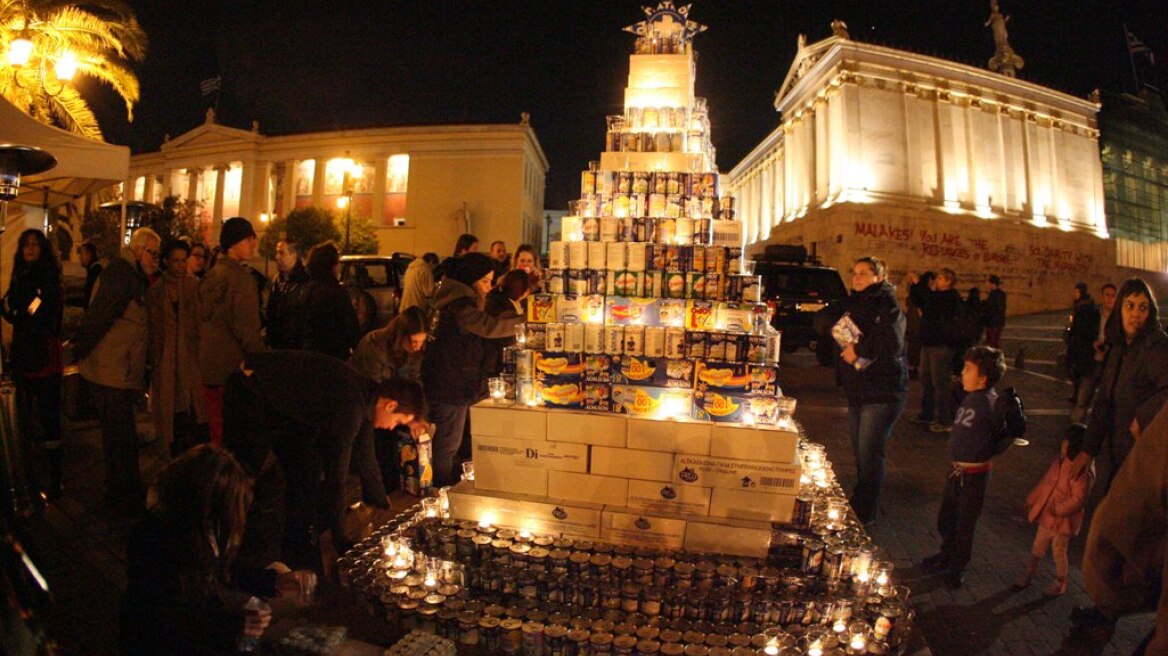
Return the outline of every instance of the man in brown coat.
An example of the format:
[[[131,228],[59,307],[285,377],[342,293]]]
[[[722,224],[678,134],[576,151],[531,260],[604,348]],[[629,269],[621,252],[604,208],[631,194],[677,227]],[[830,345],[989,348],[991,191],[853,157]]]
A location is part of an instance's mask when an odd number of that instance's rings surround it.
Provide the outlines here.
[[[221,255],[199,284],[200,315],[199,348],[200,366],[212,441],[216,446],[222,442],[223,387],[246,355],[264,350],[257,288],[246,264],[255,254],[257,246],[256,234],[248,219],[234,216],[223,223],[220,234]]]
[[[134,513],[143,510],[145,500],[141,482],[134,411],[134,405],[145,387],[148,332],[148,324],[145,303],[147,276],[158,272],[160,237],[150,228],[141,228],[133,233],[129,247],[107,265],[96,283],[93,298],[75,338],[72,352],[78,363],[81,376],[91,384],[99,414],[106,471],[106,495],[111,511]]]
[[[1143,654],[1168,654],[1168,552],[1164,546],[1168,529],[1168,410],[1162,409],[1136,441],[1129,456],[1114,478],[1110,491],[1099,505],[1092,519],[1083,560],[1083,575],[1086,589],[1096,608],[1077,611],[1071,616],[1077,627],[1099,643],[1108,640],[1117,620],[1125,615],[1156,611],[1156,627],[1145,643]]]

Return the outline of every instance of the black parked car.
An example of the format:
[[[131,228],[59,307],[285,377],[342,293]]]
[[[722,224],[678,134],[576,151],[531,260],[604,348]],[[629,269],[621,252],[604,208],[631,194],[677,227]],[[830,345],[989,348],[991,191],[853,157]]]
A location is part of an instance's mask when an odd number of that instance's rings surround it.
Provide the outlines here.
[[[762,299],[774,309],[772,325],[782,332],[782,349],[792,351],[805,347],[815,351],[821,365],[833,365],[831,345],[822,343],[814,325],[815,314],[848,295],[848,290],[838,271],[832,267],[822,266],[814,256],[809,257],[805,249],[799,246],[771,245],[763,255],[755,259],[754,273],[762,278]]]

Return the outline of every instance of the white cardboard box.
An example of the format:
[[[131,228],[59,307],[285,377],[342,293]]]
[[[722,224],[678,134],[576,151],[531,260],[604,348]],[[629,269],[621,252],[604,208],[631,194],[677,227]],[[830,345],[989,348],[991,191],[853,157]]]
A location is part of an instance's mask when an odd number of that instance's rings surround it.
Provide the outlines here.
[[[530,495],[547,496],[547,471],[535,468],[522,468],[512,467],[490,460],[485,460],[481,462],[475,462],[475,479],[476,489]]]
[[[545,440],[547,435],[548,411],[538,408],[529,408],[521,406],[496,406],[489,399],[472,406],[470,410],[471,434],[475,436],[501,437],[531,440]]]
[[[548,496],[553,499],[561,499],[573,502],[577,501],[622,506],[626,505],[630,480],[619,478],[562,471],[550,471],[548,475]]]
[[[526,440],[481,436],[475,436],[473,440],[473,461],[477,464],[489,461],[503,468],[517,467],[561,471],[570,471],[584,473],[588,471],[589,446],[582,444],[533,440]]]
[[[595,539],[600,537],[600,529],[602,505],[576,502],[569,504],[553,504],[545,497],[534,497],[486,491],[472,487],[460,489],[454,487],[449,494],[452,517],[474,521],[485,521],[497,527],[519,530],[526,529],[536,534],[558,536],[566,533]]]
[[[757,520],[770,522],[787,523],[792,522],[797,496],[784,494],[769,494],[751,491],[717,488],[713,490],[709,516],[748,520]]]
[[[693,486],[684,486],[652,481],[628,480],[627,505],[630,509],[645,512],[660,512],[699,516],[708,516],[711,499],[711,489]]]
[[[648,546],[660,549],[681,549],[684,545],[684,539],[686,528],[686,521],[682,519],[668,518],[624,512],[626,509],[615,510],[611,511],[606,508],[602,514],[601,539],[609,542],[634,546]]]
[[[615,447],[625,447],[627,429],[626,424],[627,418],[621,416],[595,413],[582,413],[557,411],[547,413],[547,437],[556,441]]]
[[[793,494],[798,492],[802,465],[761,461],[676,454],[672,479],[674,483],[707,487],[749,490],[779,494]]]
[[[768,554],[771,540],[772,530],[769,522],[726,522],[714,523],[718,520],[700,521],[694,520],[687,522],[684,547],[686,551],[700,553],[718,553],[760,558],[765,558]]]
[[[591,450],[589,473],[598,475],[632,479],[668,482],[671,480],[674,457],[672,453],[594,446]]]
[[[629,418],[628,423],[628,448],[655,451],[709,455],[710,451],[711,426],[710,422],[664,421],[636,418]]]
[[[715,425],[711,432],[709,455],[716,457],[764,461],[778,463],[792,463],[796,461],[798,444],[798,433],[793,431]]]

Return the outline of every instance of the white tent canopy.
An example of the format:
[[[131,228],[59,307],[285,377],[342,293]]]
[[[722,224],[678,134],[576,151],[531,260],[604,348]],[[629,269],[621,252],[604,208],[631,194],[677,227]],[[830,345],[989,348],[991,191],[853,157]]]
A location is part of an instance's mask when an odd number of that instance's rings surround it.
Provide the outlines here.
[[[48,211],[125,180],[129,169],[129,149],[86,138],[39,122],[22,112],[0,96],[0,144],[35,146],[53,155],[57,161],[57,166],[40,174],[22,177],[20,191],[16,200],[9,202],[4,232],[0,241],[0,293],[7,289],[12,259],[20,233],[29,228],[42,229]]]
[[[57,207],[124,180],[128,173],[130,152],[127,147],[113,145],[79,136],[39,122],[23,113],[4,98],[0,98],[0,143],[34,146],[52,154],[58,161],[57,166],[43,173],[22,178],[20,194],[15,202],[42,207]]]

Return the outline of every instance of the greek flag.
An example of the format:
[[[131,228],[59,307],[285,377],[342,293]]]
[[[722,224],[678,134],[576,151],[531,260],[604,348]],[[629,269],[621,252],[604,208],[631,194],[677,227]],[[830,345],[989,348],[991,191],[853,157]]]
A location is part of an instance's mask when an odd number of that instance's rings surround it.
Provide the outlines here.
[[[1141,54],[1146,57],[1150,63],[1155,64],[1154,55],[1153,51],[1140,39],[1125,28],[1126,40],[1129,53],[1133,56]]]
[[[211,77],[200,82],[200,87],[201,93],[205,96],[220,90],[221,84],[221,76]]]

